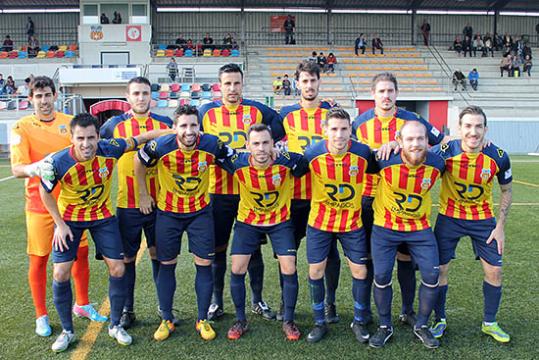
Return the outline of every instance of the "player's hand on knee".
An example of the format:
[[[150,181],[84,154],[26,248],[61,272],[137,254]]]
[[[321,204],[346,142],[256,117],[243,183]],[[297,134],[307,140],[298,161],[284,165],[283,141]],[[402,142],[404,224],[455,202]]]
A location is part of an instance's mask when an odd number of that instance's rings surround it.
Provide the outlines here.
[[[63,224],[56,226],[54,233],[53,240],[53,246],[54,250],[62,252],[69,249],[67,240],[73,241],[73,235],[71,230],[67,224],[63,223]]]
[[[498,253],[501,255],[503,254],[505,238],[504,230],[503,227],[500,227],[496,226],[494,230],[491,233],[489,237],[485,243],[489,244],[494,240],[496,240],[497,244]]]
[[[153,210],[155,206],[155,202],[153,198],[152,197],[148,195],[144,196],[140,196],[139,206],[140,212],[146,215],[151,213]]]

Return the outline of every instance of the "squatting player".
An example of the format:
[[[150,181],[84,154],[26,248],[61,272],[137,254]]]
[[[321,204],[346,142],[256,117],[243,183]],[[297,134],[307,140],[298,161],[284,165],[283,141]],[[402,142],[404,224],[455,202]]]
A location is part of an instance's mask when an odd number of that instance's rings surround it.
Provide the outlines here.
[[[175,113],[174,134],[167,135],[150,142],[140,149],[135,161],[135,175],[139,183],[140,209],[145,214],[151,213],[157,204],[156,225],[156,244],[157,258],[160,263],[157,284],[159,303],[163,320],[154,334],[155,340],[160,341],[166,340],[175,329],[173,322],[172,307],[176,284],[175,271],[183,233],[187,232],[189,244],[189,251],[193,254],[196,270],[195,284],[198,312],[195,328],[203,340],[213,340],[216,334],[207,319],[207,313],[210,305],[213,286],[211,264],[215,254],[215,248],[212,207],[208,190],[210,174],[209,167],[217,162],[233,155],[233,150],[221,142],[218,137],[200,132],[197,109],[188,105],[179,107]],[[145,179],[146,168],[157,166],[160,189],[156,205],[149,193]]]
[[[236,308],[236,321],[228,332],[228,339],[238,340],[248,329],[245,312],[245,276],[251,255],[259,248],[261,237],[269,236],[274,252],[277,256],[283,281],[282,297],[284,301],[283,330],[287,339],[293,341],[298,340],[301,334],[294,320],[294,315],[298,292],[298,279],[296,269],[296,250],[294,238],[294,228],[290,220],[290,207],[293,176],[302,176],[308,169],[306,162],[300,154],[283,151],[275,160],[272,159],[273,145],[271,131],[265,124],[253,124],[247,132],[247,152],[242,152],[224,163],[225,169],[235,175],[240,187],[240,198],[238,215],[235,223],[231,251],[232,264],[230,285],[232,298]]]
[[[298,87],[301,91],[301,98],[298,104],[282,107],[280,114],[282,118],[286,134],[285,138],[289,151],[302,154],[308,146],[315,144],[324,138],[322,123],[326,117],[327,111],[332,107],[330,103],[319,100],[319,93],[321,81],[320,76],[320,68],[315,62],[305,61],[297,65],[296,72]],[[306,234],[308,220],[310,208],[310,201],[312,194],[312,186],[311,173],[299,178],[294,178],[293,198],[291,205],[291,219],[295,229],[296,250],[299,248],[301,240]],[[335,323],[339,321],[335,304],[335,295],[338,285],[340,273],[340,260],[336,242],[332,242],[325,271],[326,292],[325,305],[326,322]],[[281,310],[278,315],[278,320],[283,315]]]
[[[127,295],[120,323],[123,328],[127,329],[131,327],[136,318],[134,310],[134,296],[136,273],[135,266],[136,255],[140,248],[142,232],[144,232],[151,260],[154,284],[156,282],[159,268],[159,263],[156,256],[155,243],[155,211],[145,215],[139,210],[138,186],[134,172],[134,160],[135,152],[128,152],[119,159],[117,167],[118,171],[117,216],[124,249],[125,263],[125,280],[127,288]],[[127,83],[126,98],[131,107],[130,111],[110,119],[100,128],[100,138],[127,138],[156,129],[166,129],[172,127],[172,120],[167,117],[154,114],[149,111],[151,98],[151,85],[148,79],[141,77],[134,77]],[[146,174],[146,180],[150,195],[156,202],[159,189],[156,168],[150,168]]]
[[[373,78],[371,84],[371,94],[375,103],[375,107],[359,115],[353,122],[354,134],[360,142],[367,144],[373,149],[380,149],[380,153],[384,154],[384,144],[391,144],[396,147],[395,135],[407,121],[419,121],[427,127],[429,144],[433,145],[449,140],[428,122],[416,114],[397,107],[396,102],[398,94],[398,85],[396,77],[390,73],[380,73]],[[415,271],[406,246],[402,245],[397,254],[397,273],[402,295],[402,307],[399,320],[404,323],[413,326],[415,322],[415,314],[413,307],[416,285]],[[380,178],[377,174],[371,175],[369,173],[362,200],[362,219],[369,241],[371,236],[374,215],[373,204]],[[369,271],[369,286],[372,286],[372,264],[370,260],[367,264]]]
[[[221,67],[218,74],[222,95],[222,100],[212,102],[202,106],[199,112],[199,117],[202,131],[219,137],[224,144],[236,149],[245,148],[246,132],[250,126],[257,123],[264,123],[270,127],[275,141],[281,140],[284,136],[284,131],[280,117],[275,111],[258,102],[242,98],[243,80],[243,72],[237,64],[228,64]],[[211,165],[210,170],[210,192],[213,205],[216,241],[215,258],[212,267],[214,282],[212,302],[208,315],[209,320],[217,319],[223,315],[223,299],[224,279],[226,271],[226,253],[232,227],[238,211],[239,196],[237,180],[221,168]],[[264,267],[261,250],[257,250],[252,256],[249,265],[249,274],[252,293],[252,311],[270,320],[275,318],[275,314],[262,299],[262,292],[264,272]]]
[[[480,259],[484,272],[483,290],[484,302],[484,315],[481,330],[501,343],[510,342],[510,336],[496,323],[496,315],[501,301],[502,285],[502,256],[505,244],[504,227],[512,201],[512,177],[509,157],[506,152],[492,144],[483,146],[487,128],[487,119],[481,108],[476,106],[469,106],[459,114],[459,128],[461,139],[451,141],[447,144],[432,149],[445,159],[446,171],[443,176],[440,197],[440,210],[436,223],[435,230],[440,256],[440,290],[435,309],[435,323],[431,330],[437,339],[442,336],[446,327],[445,303],[448,286],[448,269],[450,260],[455,257],[455,250],[461,237],[470,235],[475,255]],[[497,178],[501,191],[499,216],[495,218],[493,207],[492,189],[494,185],[494,178]]]
[[[113,215],[110,196],[113,169],[118,159],[127,151],[135,150],[138,144],[142,143],[159,135],[158,131],[150,132],[127,139],[119,139],[99,140],[97,119],[89,114],[84,113],[76,116],[71,120],[70,127],[72,145],[54,154],[51,159],[54,170],[54,177],[49,181],[44,176],[40,190],[41,199],[52,217],[56,226],[52,243],[54,267],[53,274],[53,299],[62,324],[63,330],[51,347],[54,352],[64,351],[74,339],[73,325],[71,313],[72,295],[70,280],[70,272],[77,254],[82,234],[86,230],[90,231],[98,253],[102,254],[109,271],[110,326],[107,333],[122,345],[130,345],[133,339],[119,324],[126,294],[124,278],[123,248],[116,217]],[[58,203],[51,192],[60,184]]]
[[[304,156],[309,163],[309,168],[312,175],[312,197],[307,230],[307,258],[309,265],[309,282],[312,307],[314,314],[315,326],[308,335],[307,342],[318,342],[328,333],[324,311],[324,300],[325,296],[324,275],[327,259],[332,243],[338,239],[341,243],[352,274],[352,291],[354,303],[354,318],[351,327],[358,341],[364,343],[368,341],[369,335],[366,325],[368,311],[367,302],[369,298],[368,288],[366,263],[368,256],[367,242],[361,219],[361,197],[366,171],[372,172],[375,163],[371,152],[367,145],[351,140],[352,128],[349,113],[339,108],[334,108],[328,111],[326,119],[322,122],[327,140],[323,140],[306,149]]]
[[[369,341],[370,346],[376,348],[383,347],[393,334],[391,314],[392,293],[392,274],[397,250],[401,244],[406,244],[411,255],[421,274],[421,285],[419,291],[419,302],[417,318],[413,328],[414,334],[429,348],[436,348],[440,343],[433,336],[426,325],[438,293],[438,283],[439,267],[437,243],[430,225],[429,218],[431,207],[431,197],[430,192],[436,181],[444,171],[444,161],[440,156],[427,151],[428,143],[428,129],[421,121],[407,121],[401,128],[396,138],[402,151],[398,154],[392,153],[388,160],[379,160],[380,178],[374,204],[374,222],[371,239],[371,251],[374,268],[374,297],[379,317],[379,328]]]
[[[69,146],[69,124],[72,117],[63,113],[55,111],[54,106],[57,96],[55,85],[51,78],[38,75],[30,85],[29,98],[34,110],[34,114],[26,116],[17,121],[12,129],[11,142],[11,164],[13,175],[19,178],[26,178],[25,185],[27,240],[27,253],[29,258],[28,278],[36,315],[36,335],[49,337],[52,333],[46,305],[47,275],[47,262],[52,249],[52,240],[54,233],[54,221],[43,204],[39,195],[39,177],[42,173],[43,159],[48,155]],[[87,238],[83,236],[72,270],[76,293],[76,300],[72,310],[77,316],[83,316],[95,321],[107,321],[106,317],[100,315],[89,302],[88,295],[89,271]],[[52,193],[58,198],[59,188]]]

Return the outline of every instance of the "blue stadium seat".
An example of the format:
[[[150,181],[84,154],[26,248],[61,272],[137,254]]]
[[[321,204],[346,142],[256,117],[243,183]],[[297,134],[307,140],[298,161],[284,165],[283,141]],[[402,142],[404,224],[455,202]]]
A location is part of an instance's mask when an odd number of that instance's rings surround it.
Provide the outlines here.
[[[79,64],[75,64],[72,66],[74,69],[78,69],[83,67],[84,66]]]
[[[201,89],[204,91],[210,91],[211,89],[211,84],[205,83],[201,85]]]
[[[178,99],[179,96],[177,92],[170,92],[169,98],[170,97],[172,99]]]
[[[154,92],[158,92],[160,89],[160,84],[156,83],[153,83],[151,86],[151,91]]]
[[[168,107],[168,100],[158,100],[157,103],[157,107],[159,108],[163,108]]]
[[[191,49],[187,49],[184,54],[185,57],[193,57],[193,51]]]
[[[75,52],[74,52],[70,50],[69,50],[65,52],[65,57],[68,58],[74,58],[75,56]]]
[[[201,96],[200,92],[196,91],[192,91],[194,92],[191,92],[191,98],[194,99],[200,99],[201,97]]]
[[[231,56],[234,57],[239,57],[240,53],[239,50],[235,49],[234,48],[231,52]]]
[[[159,50],[166,50],[167,46],[164,44],[159,44],[158,47]]]
[[[192,106],[199,106],[199,100],[197,99],[191,99],[189,104]]]
[[[158,100],[159,98],[159,92],[155,91],[152,91],[151,96],[152,99],[154,100]]]
[[[18,54],[18,58],[23,59],[23,58],[27,58],[28,57],[28,53],[24,51],[19,51]]]
[[[181,84],[180,92],[181,91],[190,91],[190,84]]]
[[[211,99],[212,97],[211,91],[203,91],[202,94],[202,99]]]
[[[45,52],[49,51],[50,47],[50,45],[46,44],[45,44],[41,46],[41,50]]]

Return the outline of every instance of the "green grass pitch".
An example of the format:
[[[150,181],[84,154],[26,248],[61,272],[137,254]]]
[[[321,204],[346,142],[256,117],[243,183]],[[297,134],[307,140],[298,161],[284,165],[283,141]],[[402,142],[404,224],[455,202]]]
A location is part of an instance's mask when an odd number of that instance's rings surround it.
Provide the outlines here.
[[[448,329],[439,349],[432,351],[426,349],[416,340],[409,328],[396,324],[394,338],[382,349],[372,349],[356,342],[349,327],[353,311],[350,271],[343,265],[336,301],[342,322],[331,326],[327,338],[317,344],[308,344],[303,338],[297,343],[285,342],[279,323],[266,321],[249,314],[250,331],[237,342],[227,341],[226,333],[233,320],[233,307],[227,281],[225,291],[225,317],[214,325],[218,335],[216,340],[205,344],[194,331],[196,308],[193,280],[195,271],[191,256],[187,253],[184,241],[177,271],[177,286],[175,305],[179,310],[182,323],[169,340],[158,344],[151,338],[158,324],[156,295],[151,277],[151,265],[146,253],[138,267],[135,304],[138,323],[130,332],[134,339],[133,346],[119,347],[102,329],[88,354],[87,359],[150,359],[154,358],[205,359],[338,359],[367,357],[371,359],[417,359],[422,358],[459,359],[537,359],[539,353],[536,346],[539,317],[537,296],[539,249],[539,157],[513,156],[513,200],[515,204],[511,210],[506,228],[507,241],[504,262],[504,286],[502,302],[498,318],[500,324],[513,336],[510,344],[502,346],[480,332],[482,313],[482,271],[480,265],[473,257],[470,241],[465,238],[459,245],[457,259],[451,263],[448,302]],[[23,188],[23,180],[12,179],[0,183],[1,248],[0,253],[0,359],[70,359],[79,342],[63,354],[56,355],[49,349],[60,329],[60,324],[52,302],[52,296],[49,282],[48,303],[54,334],[49,338],[39,338],[34,333],[34,312],[27,283],[27,267]],[[297,321],[304,336],[309,331],[312,321],[307,283],[307,267],[304,243],[299,252],[299,266],[300,290],[297,309]],[[277,267],[269,246],[264,246],[266,268],[264,298],[274,308],[278,307],[280,296]],[[105,264],[91,259],[90,299],[100,307],[107,295],[107,277]],[[395,279],[394,288],[393,317],[395,321],[400,308],[399,288]],[[89,326],[87,321],[75,319],[75,330],[79,340]],[[8,162],[3,160],[0,164],[0,180],[11,175]],[[437,203],[437,190],[432,199]],[[94,249],[91,244],[90,252],[93,257]],[[433,218],[438,209],[433,207]]]

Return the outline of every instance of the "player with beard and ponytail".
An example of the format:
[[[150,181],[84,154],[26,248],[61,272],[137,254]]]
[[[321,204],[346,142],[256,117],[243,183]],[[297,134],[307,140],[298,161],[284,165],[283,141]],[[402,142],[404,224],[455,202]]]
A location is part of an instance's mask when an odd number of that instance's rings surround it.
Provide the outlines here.
[[[398,154],[392,153],[388,160],[378,160],[380,180],[374,203],[374,223],[371,240],[371,251],[374,268],[374,297],[378,312],[380,324],[378,330],[370,339],[370,346],[376,348],[383,347],[393,334],[391,317],[392,289],[392,274],[397,250],[401,244],[406,244],[413,260],[418,267],[422,278],[419,293],[419,302],[417,318],[414,327],[414,334],[429,348],[439,347],[439,341],[433,337],[427,326],[427,322],[438,294],[439,257],[437,243],[430,225],[429,218],[431,207],[430,191],[445,169],[444,161],[440,156],[427,151],[428,141],[428,132],[426,126],[418,121],[407,121],[401,128],[396,138],[402,151]]]
[[[154,283],[157,279],[159,264],[157,260],[155,246],[155,211],[144,215],[139,209],[139,194],[138,185],[134,175],[134,162],[135,152],[130,152],[123,155],[118,162],[118,176],[117,215],[124,248],[125,274],[127,290],[127,296],[121,320],[121,324],[124,329],[131,328],[136,318],[134,310],[134,295],[136,274],[135,263],[137,253],[140,248],[142,232],[144,231],[148,249],[151,258]],[[112,138],[127,138],[156,129],[167,129],[172,127],[172,120],[168,117],[150,113],[151,87],[149,80],[143,77],[134,77],[127,83],[126,99],[131,106],[131,110],[121,115],[109,119],[100,129],[100,136],[105,139]],[[156,200],[159,189],[156,169],[149,169],[146,173],[146,181],[153,199]]]

